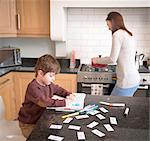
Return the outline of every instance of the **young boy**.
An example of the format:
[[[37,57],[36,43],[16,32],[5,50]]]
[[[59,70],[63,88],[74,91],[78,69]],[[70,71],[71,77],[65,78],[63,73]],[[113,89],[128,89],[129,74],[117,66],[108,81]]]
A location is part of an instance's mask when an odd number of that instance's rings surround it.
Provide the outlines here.
[[[23,134],[27,139],[30,134],[36,123],[40,117],[43,113],[47,106],[64,106],[70,103],[72,98],[73,98],[73,94],[53,83],[53,82],[55,79],[55,74],[59,72],[60,68],[59,64],[56,59],[55,59],[50,55],[47,54],[40,57],[37,61],[35,68],[35,79],[32,80],[29,84],[26,91],[25,99],[23,103],[21,108],[20,108],[18,120],[19,120],[19,125],[22,131]],[[67,98],[63,100],[53,99],[52,99],[53,94],[61,96]]]

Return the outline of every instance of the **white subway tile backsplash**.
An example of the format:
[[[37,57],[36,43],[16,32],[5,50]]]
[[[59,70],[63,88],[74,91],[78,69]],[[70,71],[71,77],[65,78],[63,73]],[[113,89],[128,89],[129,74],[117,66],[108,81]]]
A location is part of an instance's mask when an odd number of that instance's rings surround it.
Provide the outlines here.
[[[112,35],[110,29],[109,31],[105,20],[107,16],[107,14],[111,11],[117,11],[121,13],[123,15],[126,27],[134,34],[136,43],[136,49],[139,53],[143,53],[148,57],[150,57],[150,8],[68,8],[67,33],[67,49],[70,53],[71,49],[76,51],[76,58],[77,58],[81,59],[81,63],[91,63],[91,58],[98,55],[107,56],[110,54],[111,49]]]

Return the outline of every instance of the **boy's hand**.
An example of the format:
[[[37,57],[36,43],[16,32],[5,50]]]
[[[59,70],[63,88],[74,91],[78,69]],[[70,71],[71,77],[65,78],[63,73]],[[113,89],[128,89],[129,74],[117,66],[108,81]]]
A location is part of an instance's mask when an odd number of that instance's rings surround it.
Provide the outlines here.
[[[75,98],[75,94],[71,93],[73,94],[71,94],[65,98],[72,100],[72,102]]]
[[[69,107],[72,101],[73,100],[67,98],[65,99],[66,105],[66,107]]]

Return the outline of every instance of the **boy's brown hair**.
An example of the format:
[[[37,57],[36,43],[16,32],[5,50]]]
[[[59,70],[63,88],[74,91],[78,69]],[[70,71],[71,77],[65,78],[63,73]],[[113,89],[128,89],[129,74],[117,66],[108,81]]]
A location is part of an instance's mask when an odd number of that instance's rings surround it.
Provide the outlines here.
[[[44,55],[39,58],[38,59],[35,66],[35,70],[34,68],[36,74],[34,75],[37,76],[37,74],[38,70],[42,70],[45,75],[47,72],[59,73],[60,69],[60,66],[58,62],[55,58],[48,54],[46,54]]]

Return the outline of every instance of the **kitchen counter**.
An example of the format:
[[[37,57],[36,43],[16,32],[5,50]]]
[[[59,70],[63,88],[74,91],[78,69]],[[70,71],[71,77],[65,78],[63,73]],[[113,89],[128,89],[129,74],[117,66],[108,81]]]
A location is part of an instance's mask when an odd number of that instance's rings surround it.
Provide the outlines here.
[[[150,73],[150,69],[149,71],[145,66],[140,66],[138,71],[141,73]]]
[[[36,63],[37,59],[38,58],[22,58],[22,66],[11,67],[1,68],[0,69],[0,76],[2,76],[10,72],[34,72],[34,67]],[[76,65],[74,69],[70,69],[69,67],[70,61],[70,59],[57,59],[57,60],[59,63],[61,68],[60,73],[75,74],[77,74],[78,68],[80,64],[80,60],[78,59],[76,59]]]
[[[78,120],[74,118],[70,123],[70,124],[82,126],[80,131],[84,131],[86,136],[86,140],[93,141],[98,141],[102,139],[104,141],[149,141],[149,129],[150,125],[149,118],[149,106],[150,98],[129,97],[109,96],[101,96],[87,95],[85,99],[85,105],[92,104],[90,103],[95,103],[99,105],[100,107],[99,101],[103,101],[115,103],[125,103],[128,108],[129,106],[130,110],[128,116],[124,117],[124,107],[110,107],[103,105],[101,106],[107,108],[109,112],[104,114],[105,113],[99,112],[107,118],[104,120],[100,120],[95,116],[88,115],[91,117],[87,119],[82,119]],[[50,134],[64,137],[64,141],[77,141],[77,135],[75,130],[69,130],[68,128],[68,124],[63,124],[63,119],[60,117],[68,113],[58,112],[56,112],[52,110],[46,110],[37,123],[35,128],[32,132],[27,141],[48,141],[48,137]],[[105,135],[105,136],[101,138],[97,136],[90,132],[93,130],[85,126],[93,121],[95,121],[101,123],[95,127],[93,128],[99,130],[106,134]],[[116,125],[112,125],[113,129],[114,127],[114,132],[109,132],[104,128],[103,124],[108,123],[109,123],[109,117],[114,115],[117,119],[118,124]],[[49,127],[52,123],[55,124],[60,124],[64,127],[60,130],[55,130],[49,129]]]
[[[0,77],[10,72],[34,72],[34,67],[30,67],[16,66],[18,67],[13,67],[1,68],[0,71]],[[60,72],[61,73],[73,74],[77,74],[78,68],[73,69],[67,68],[62,68]]]
[[[24,64],[21,66],[12,67],[0,68],[0,77],[12,71],[15,72],[34,72],[34,69],[33,64],[31,65]],[[67,65],[68,60],[66,61],[65,59],[65,62],[60,59],[61,60],[58,60],[60,63],[61,68],[60,73],[75,74],[77,74],[79,65],[79,62],[78,65],[75,67],[77,68],[71,69],[70,70],[68,63]],[[146,67],[143,66],[140,66],[139,71],[141,73],[150,73],[150,69],[149,71]]]

